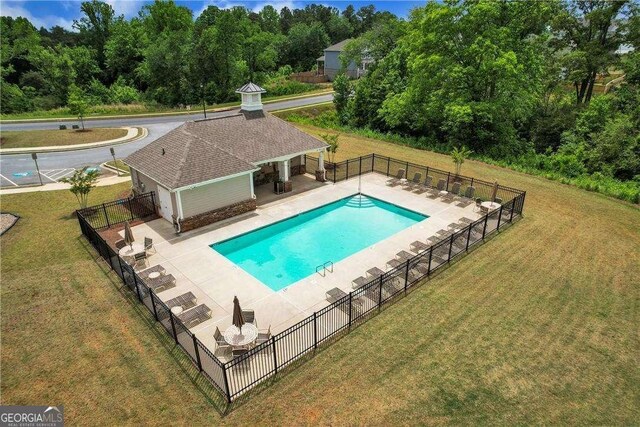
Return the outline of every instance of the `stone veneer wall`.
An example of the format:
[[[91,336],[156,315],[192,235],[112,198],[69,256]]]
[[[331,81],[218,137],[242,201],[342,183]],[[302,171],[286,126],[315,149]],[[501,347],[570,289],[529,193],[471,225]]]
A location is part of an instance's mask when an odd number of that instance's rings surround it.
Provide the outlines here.
[[[244,201],[227,206],[218,209],[193,216],[180,221],[180,228],[181,232],[185,232],[235,216],[251,211],[256,209],[256,199],[249,199]]]

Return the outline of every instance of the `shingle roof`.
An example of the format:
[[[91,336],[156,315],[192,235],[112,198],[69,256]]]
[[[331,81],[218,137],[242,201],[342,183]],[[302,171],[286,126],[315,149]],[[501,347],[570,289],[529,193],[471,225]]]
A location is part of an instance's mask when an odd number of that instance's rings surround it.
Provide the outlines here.
[[[336,51],[341,52],[344,50],[344,46],[353,39],[349,38],[339,42],[324,49],[325,53],[327,51]]]
[[[325,55],[323,55],[319,57],[315,60],[318,61],[325,61]]]
[[[171,190],[245,172],[255,170],[257,164],[281,157],[321,149],[327,146],[325,143],[303,132],[286,122],[262,111],[242,112],[226,117],[185,123],[127,157],[125,163]]]
[[[240,88],[236,90],[236,93],[264,93],[267,91],[266,90],[255,84],[251,82],[249,82]]]

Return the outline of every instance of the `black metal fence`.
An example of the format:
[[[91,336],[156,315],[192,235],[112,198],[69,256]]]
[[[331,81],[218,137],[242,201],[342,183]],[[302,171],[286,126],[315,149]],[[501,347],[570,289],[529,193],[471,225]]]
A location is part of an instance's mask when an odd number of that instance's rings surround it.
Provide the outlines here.
[[[78,218],[82,232],[127,286],[147,308],[172,338],[185,352],[193,363],[223,396],[229,404],[265,380],[277,374],[299,359],[311,354],[318,348],[329,344],[335,337],[345,334],[389,303],[405,295],[411,289],[454,260],[462,256],[475,246],[481,244],[485,239],[511,223],[522,215],[526,192],[501,186],[499,196],[512,196],[498,209],[491,212],[379,277],[308,317],[240,356],[226,362],[221,361],[192,333],[180,321],[136,273],[105,241],[97,231],[98,227],[106,227],[115,223],[114,219],[131,220],[122,215],[111,214],[112,206],[142,205],[155,212],[154,196],[147,194],[78,211]],[[423,166],[415,165],[376,155],[370,155],[337,164],[336,180],[341,180],[374,171],[389,174],[397,166],[411,170],[428,170],[430,174],[451,177],[450,173]],[[150,213],[147,209],[127,209],[134,218],[142,218]],[[493,184],[467,177],[456,176],[480,187],[490,185],[493,192]],[[313,164],[314,158],[307,157],[307,171],[313,172]],[[95,212],[101,210],[106,213],[95,218]],[[91,220],[84,216],[91,212]]]

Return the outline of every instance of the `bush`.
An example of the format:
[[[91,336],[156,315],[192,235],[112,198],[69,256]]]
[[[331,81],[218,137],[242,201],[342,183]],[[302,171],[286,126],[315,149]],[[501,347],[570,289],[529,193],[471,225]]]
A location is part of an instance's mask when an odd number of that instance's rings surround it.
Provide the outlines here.
[[[123,104],[130,104],[136,102],[140,100],[140,94],[136,88],[127,84],[124,80],[120,77],[116,82],[112,84],[109,90],[110,95],[110,99],[112,103]]]
[[[279,76],[275,77],[269,78],[265,84],[265,88],[268,96],[278,96],[299,94],[315,90],[321,88],[319,85],[299,82],[294,80],[290,80],[283,76]]]

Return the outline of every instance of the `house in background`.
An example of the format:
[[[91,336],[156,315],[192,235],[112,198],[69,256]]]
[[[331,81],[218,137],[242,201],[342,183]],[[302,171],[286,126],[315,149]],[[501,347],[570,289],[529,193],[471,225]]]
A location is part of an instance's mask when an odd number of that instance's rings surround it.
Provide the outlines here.
[[[317,58],[318,72],[319,75],[326,75],[331,82],[342,70],[342,64],[340,59],[340,55],[344,50],[347,43],[354,39],[347,39],[326,48],[323,56]],[[366,72],[367,68],[373,61],[371,58],[364,58],[361,65],[359,66],[352,60],[344,71],[350,78],[358,78]]]
[[[178,232],[187,231],[256,209],[255,185],[273,185],[283,192],[292,190],[291,176],[305,173],[305,154],[314,154],[320,157],[315,179],[324,182],[324,154],[327,144],[301,131],[287,122],[263,111],[260,95],[266,91],[251,82],[236,91],[242,98],[240,112],[224,117],[187,122],[128,156],[124,161],[129,165],[134,193],[154,192],[160,216],[173,223]]]

